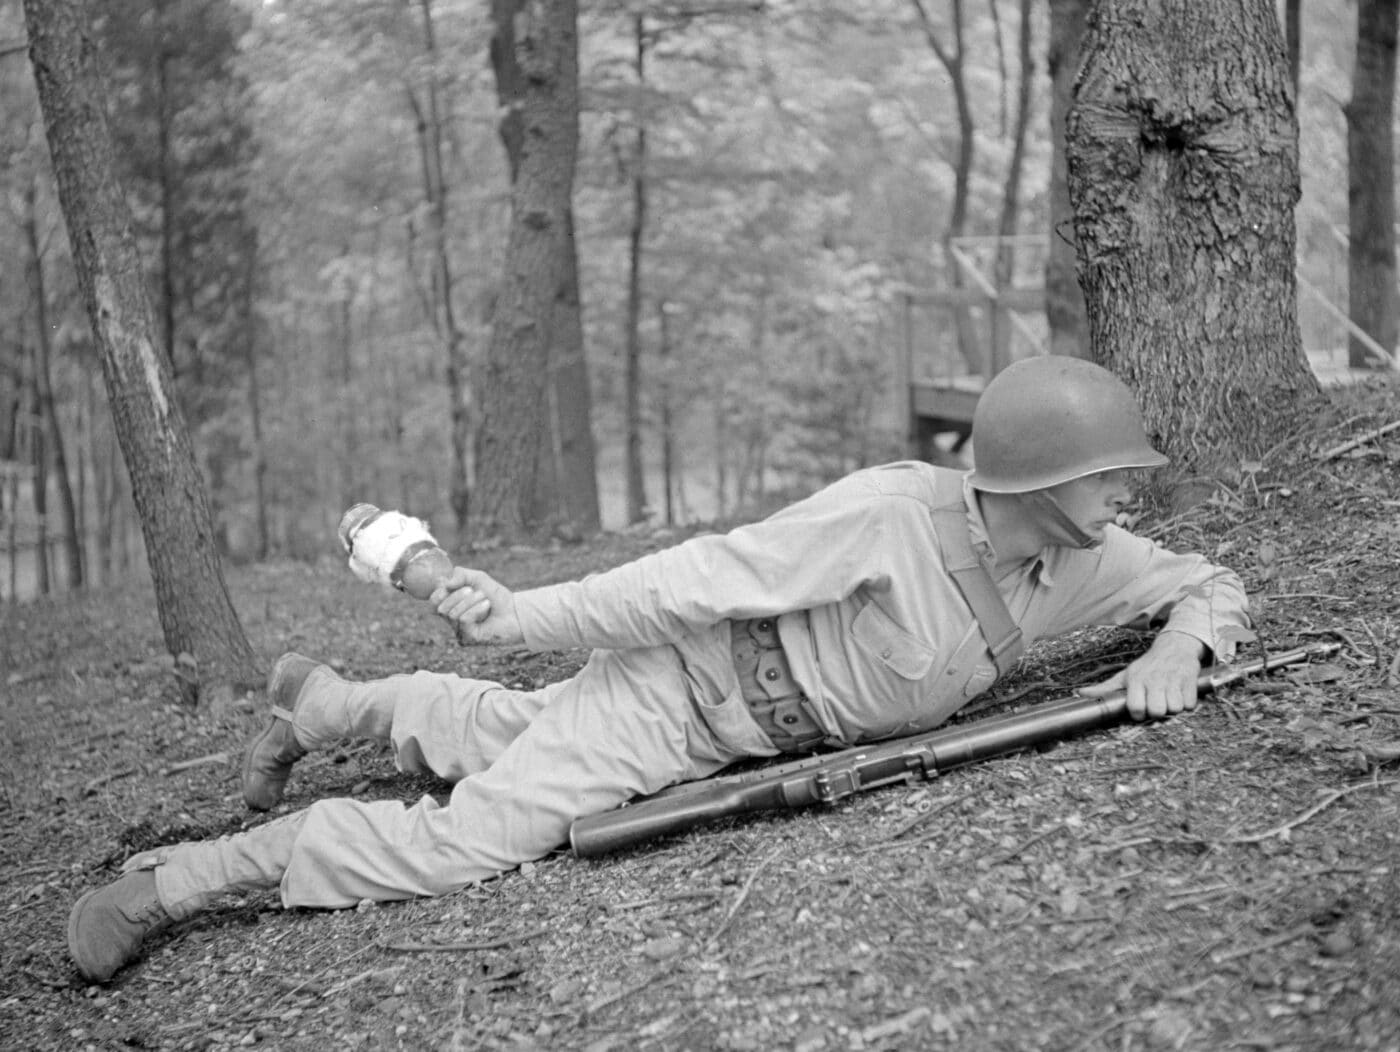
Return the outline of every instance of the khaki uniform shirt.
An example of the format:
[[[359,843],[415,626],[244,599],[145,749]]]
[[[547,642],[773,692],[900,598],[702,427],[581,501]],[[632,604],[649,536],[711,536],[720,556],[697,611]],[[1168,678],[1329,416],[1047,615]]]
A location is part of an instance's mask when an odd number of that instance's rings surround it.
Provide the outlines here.
[[[775,616],[792,671],[818,719],[836,741],[851,743],[913,733],[937,726],[997,678],[980,631],[946,565],[930,512],[940,504],[935,492],[961,494],[975,548],[988,562],[992,558],[974,492],[959,473],[920,462],[902,462],[857,472],[762,521],[721,535],[703,536],[586,579],[518,592],[515,605],[527,645],[540,650],[574,646],[619,649],[675,644],[684,650],[687,637],[729,619]],[[1052,546],[1016,567],[997,585],[1026,642],[1092,625],[1156,625],[1193,636],[1224,660],[1233,654],[1232,628],[1247,626],[1247,599],[1239,577],[1197,555],[1178,555],[1111,525],[1102,543],[1088,550]]]

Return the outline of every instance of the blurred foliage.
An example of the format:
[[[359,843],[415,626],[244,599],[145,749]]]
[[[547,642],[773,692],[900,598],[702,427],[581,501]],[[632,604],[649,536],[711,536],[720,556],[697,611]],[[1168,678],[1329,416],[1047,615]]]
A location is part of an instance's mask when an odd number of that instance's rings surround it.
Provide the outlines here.
[[[386,0],[111,0],[101,5],[100,36],[111,77],[110,112],[158,301],[167,257],[177,369],[228,553],[245,558],[258,552],[258,446],[265,464],[263,502],[272,550],[306,557],[325,551],[340,510],[359,499],[397,507],[448,525],[448,404],[442,355],[429,302],[430,258],[412,94],[432,72],[446,87],[445,129],[457,314],[474,358],[483,353],[509,216],[509,186],[490,66],[488,4],[432,0],[440,68],[432,69],[414,10]],[[861,463],[902,454],[904,353],[900,292],[945,285],[939,241],[946,227],[957,141],[948,78],[920,32],[909,0],[705,5],[703,15],[676,4],[646,9],[649,49],[645,91],[634,77],[631,4],[591,0],[580,14],[582,128],[575,198],[585,336],[592,381],[605,524],[619,525],[629,196],[637,121],[649,128],[649,215],[643,257],[644,447],[649,471],[659,472],[662,419],[670,420],[684,517],[705,519],[758,507]],[[89,520],[98,491],[123,493],[82,312],[72,282],[25,53],[0,57],[6,223],[25,184],[37,181],[60,356],[55,375],[62,423],[80,454]],[[1333,294],[1346,269],[1336,265],[1333,224],[1345,220],[1344,122],[1338,101],[1348,96],[1352,23],[1305,4],[1301,123],[1305,195],[1298,211],[1303,272]],[[1015,89],[1015,7],[1007,2],[966,8],[967,75],[978,135],[969,229],[991,233],[1000,209]],[[0,271],[0,415],[14,415],[30,307],[20,273]],[[1038,66],[1019,229],[1035,234],[1046,227],[1049,81]],[[19,0],[0,0],[0,40],[23,40]],[[1047,6],[1034,5],[1036,55],[1045,51]],[[937,31],[949,31],[947,4],[926,4]],[[111,530],[134,531],[130,513],[107,517]],[[254,436],[251,403],[256,388],[262,441]]]

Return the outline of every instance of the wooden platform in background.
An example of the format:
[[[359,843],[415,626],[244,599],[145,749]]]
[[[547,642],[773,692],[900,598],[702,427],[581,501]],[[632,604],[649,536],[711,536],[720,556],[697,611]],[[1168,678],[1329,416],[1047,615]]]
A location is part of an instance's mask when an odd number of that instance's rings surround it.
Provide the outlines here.
[[[960,448],[970,434],[973,415],[986,381],[981,375],[915,380],[910,388],[910,435],[914,446],[913,455],[927,458],[935,435],[955,435],[954,448]],[[1348,367],[1346,348],[1335,350],[1309,351],[1308,358],[1314,373],[1324,388],[1349,385],[1384,374],[1384,371]]]

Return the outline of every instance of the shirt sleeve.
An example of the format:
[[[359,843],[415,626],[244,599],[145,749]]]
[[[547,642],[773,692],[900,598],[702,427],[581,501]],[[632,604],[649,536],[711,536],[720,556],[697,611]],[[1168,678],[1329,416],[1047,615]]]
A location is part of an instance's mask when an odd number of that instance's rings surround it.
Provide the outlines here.
[[[1185,633],[1201,641],[1219,660],[1230,660],[1243,630],[1249,627],[1248,599],[1239,575],[1196,554],[1178,554],[1114,526],[1106,527],[1104,543],[1098,551],[1068,553],[1069,563],[1057,570],[1069,594],[1057,628],[1066,631],[1089,624],[1158,628]]]
[[[515,603],[526,645],[535,650],[581,647],[616,649],[660,645],[726,619],[776,615],[838,601],[864,585],[878,586],[889,579],[880,556],[884,499],[869,477],[857,472],[764,520],[721,535],[706,535],[584,579],[518,592]]]

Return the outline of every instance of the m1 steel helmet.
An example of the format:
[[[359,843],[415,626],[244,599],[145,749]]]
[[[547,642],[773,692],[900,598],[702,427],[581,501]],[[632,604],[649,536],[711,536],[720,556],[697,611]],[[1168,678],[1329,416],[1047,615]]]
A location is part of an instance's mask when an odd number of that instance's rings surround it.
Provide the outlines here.
[[[1110,371],[1092,362],[1061,355],[1044,355],[1021,360],[1004,369],[987,384],[974,413],[972,436],[975,469],[970,477],[973,488],[990,493],[1027,493],[1107,470],[1160,467],[1169,461],[1148,442],[1138,404],[1128,386]]]

